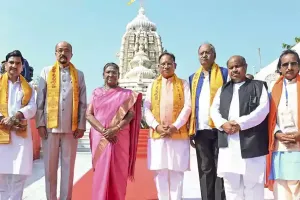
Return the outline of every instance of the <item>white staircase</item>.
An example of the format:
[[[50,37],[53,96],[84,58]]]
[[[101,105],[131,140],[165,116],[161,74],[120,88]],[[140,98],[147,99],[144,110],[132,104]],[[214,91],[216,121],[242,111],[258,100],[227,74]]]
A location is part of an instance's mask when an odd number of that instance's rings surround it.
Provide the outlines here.
[[[78,140],[78,143],[77,152],[90,152],[90,143],[89,134],[91,126],[87,121],[86,127],[86,131],[84,135],[81,139]]]

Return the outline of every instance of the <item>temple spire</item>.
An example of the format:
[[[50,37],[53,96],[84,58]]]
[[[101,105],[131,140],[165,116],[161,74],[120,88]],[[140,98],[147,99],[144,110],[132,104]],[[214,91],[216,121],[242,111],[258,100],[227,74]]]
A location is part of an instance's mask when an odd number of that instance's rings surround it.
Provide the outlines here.
[[[144,4],[143,6],[143,0],[139,0],[140,2],[140,8],[143,8]]]

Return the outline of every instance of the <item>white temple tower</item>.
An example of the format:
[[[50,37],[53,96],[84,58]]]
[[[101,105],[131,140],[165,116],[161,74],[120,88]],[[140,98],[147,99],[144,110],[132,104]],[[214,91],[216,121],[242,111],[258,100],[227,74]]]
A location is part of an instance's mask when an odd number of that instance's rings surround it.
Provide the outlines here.
[[[152,22],[146,17],[144,8],[142,6],[139,10],[138,15],[127,25],[125,34],[123,35],[121,47],[120,51],[117,55],[119,58],[120,75],[119,86],[130,89],[134,91],[142,93],[144,98],[147,90],[148,85],[158,76],[157,65],[158,67],[158,58],[163,50],[162,45],[161,38],[156,31],[157,30],[156,25]]]

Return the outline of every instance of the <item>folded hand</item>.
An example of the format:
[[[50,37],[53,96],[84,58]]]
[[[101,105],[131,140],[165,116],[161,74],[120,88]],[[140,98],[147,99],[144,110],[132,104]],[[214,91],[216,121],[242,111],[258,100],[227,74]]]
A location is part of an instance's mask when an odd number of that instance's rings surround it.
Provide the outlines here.
[[[295,142],[299,142],[300,140],[300,132],[289,132],[284,134],[285,136],[285,137],[294,139]]]
[[[28,126],[24,126],[20,125],[18,126],[13,126],[12,125],[11,130],[18,131],[25,131],[27,127]]]
[[[0,124],[3,125],[8,126],[6,127],[11,127],[13,124],[14,123],[13,120],[12,121],[10,117],[6,117],[2,119],[1,118]]]
[[[119,130],[119,128],[117,127],[113,127],[108,129],[107,129],[102,133],[105,138],[111,143],[116,143],[117,141],[117,134]]]
[[[295,136],[294,138],[294,133],[276,133],[276,139],[277,139],[281,142],[287,146],[289,146],[296,143]]]
[[[167,125],[158,125],[156,129],[156,131],[160,134],[161,138],[171,137],[170,136],[170,132],[167,130],[169,130],[169,126]]]

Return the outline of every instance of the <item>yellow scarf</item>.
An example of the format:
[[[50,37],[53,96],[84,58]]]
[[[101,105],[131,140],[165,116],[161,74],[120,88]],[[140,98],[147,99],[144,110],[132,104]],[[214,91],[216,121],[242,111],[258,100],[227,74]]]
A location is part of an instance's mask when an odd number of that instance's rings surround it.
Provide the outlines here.
[[[184,88],[182,80],[180,79],[175,75],[173,77],[173,107],[172,118],[172,122],[175,122],[184,106]],[[151,101],[152,103],[151,110],[155,118],[158,122],[159,123],[161,123],[160,116],[160,107],[161,93],[162,81],[162,77],[161,75],[153,82],[152,91]],[[184,139],[188,138],[188,133],[186,124],[178,130],[178,133],[172,135],[171,138],[174,139]],[[156,139],[160,138],[160,134],[158,133],[153,129],[151,129],[151,137],[155,139]]]
[[[198,85],[199,79],[200,78],[203,67],[201,66],[194,75],[192,82],[191,90],[192,106],[192,112],[191,116],[190,121],[189,135],[194,135],[196,131],[196,112],[196,93]],[[217,91],[223,84],[223,78],[222,73],[219,67],[216,63],[214,63],[211,70],[210,77],[210,106],[212,103],[215,95]],[[215,128],[215,126],[211,118],[209,116],[209,125],[211,128]]]
[[[58,111],[59,105],[60,83],[60,67],[58,62],[56,60],[56,62],[50,71],[48,75],[47,82],[47,110],[48,114],[47,123],[47,128],[57,128],[58,126]],[[78,117],[79,95],[78,73],[78,72],[72,63],[71,62],[69,68],[72,82],[73,92],[73,99],[72,120],[72,131],[76,130],[78,126]]]
[[[0,77],[1,88],[0,86],[0,112],[4,117],[8,117],[8,94],[9,90],[8,85],[8,74],[6,73]],[[31,98],[32,94],[32,89],[25,79],[21,74],[20,77],[19,75],[22,90],[24,94],[23,98],[22,99],[22,107],[26,106],[29,102]],[[4,127],[0,125],[0,144],[9,144],[10,142],[10,131],[9,129],[5,129]],[[27,136],[27,130],[23,131],[17,131],[16,134],[21,137],[26,138]]]

